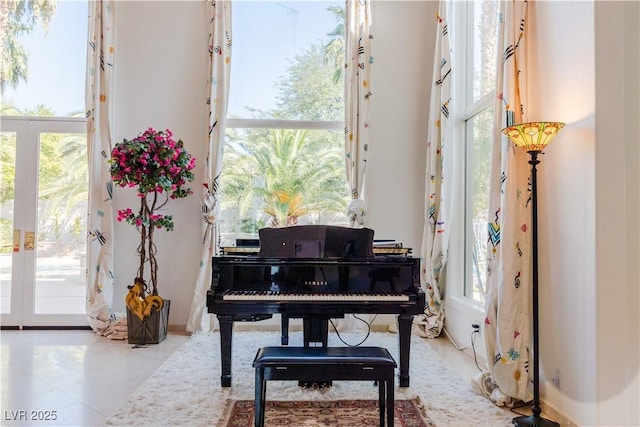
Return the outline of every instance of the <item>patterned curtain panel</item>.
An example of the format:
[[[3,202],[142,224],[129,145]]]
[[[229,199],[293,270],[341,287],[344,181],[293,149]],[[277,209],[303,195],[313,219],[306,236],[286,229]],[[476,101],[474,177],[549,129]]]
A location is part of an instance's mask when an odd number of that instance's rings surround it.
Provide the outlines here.
[[[351,188],[352,200],[349,206],[348,213],[352,227],[364,227],[366,217],[365,188],[369,142],[369,103],[372,95],[371,88],[371,68],[373,64],[372,44],[373,38],[371,30],[372,24],[369,0],[347,0],[345,17],[346,31],[345,97],[345,146],[347,179]]]
[[[208,131],[208,154],[206,164],[206,171],[207,182],[203,184],[201,205],[203,222],[202,227],[202,253],[199,271],[187,325],[187,331],[213,330],[215,326],[215,320],[207,313],[206,300],[206,293],[210,286],[211,274],[211,258],[218,252],[217,243],[218,236],[217,220],[220,207],[218,203],[218,187],[219,179],[222,168],[222,160],[225,135],[225,127],[227,112],[232,44],[231,29],[231,1],[205,0],[210,26],[208,50],[210,61],[208,89],[209,118]]]
[[[529,369],[531,336],[530,332],[531,290],[530,270],[531,258],[530,244],[531,238],[530,229],[531,215],[529,203],[531,194],[529,185],[530,171],[526,152],[515,148],[501,132],[502,128],[524,121],[526,86],[526,52],[527,2],[523,0],[500,2],[502,20],[499,24],[498,45],[503,47],[497,71],[496,99],[490,177],[489,221],[488,228],[490,239],[487,252],[487,293],[485,307],[486,313],[484,333],[490,373],[480,374],[474,381],[481,391],[498,405],[512,405],[516,400],[527,401],[532,399],[531,373]]]
[[[421,335],[431,338],[438,337],[444,324],[444,309],[441,297],[441,288],[444,284],[440,274],[446,264],[448,244],[448,236],[446,220],[447,204],[450,199],[446,197],[444,182],[443,160],[446,153],[447,144],[452,138],[452,131],[449,125],[449,113],[452,101],[451,93],[452,66],[447,21],[446,1],[441,0],[437,17],[437,28],[433,75],[434,83],[431,94],[429,126],[428,130],[425,197],[425,220],[421,248],[421,254],[423,266],[421,270],[421,283],[426,285],[427,304],[424,314],[416,319]]]
[[[86,309],[90,325],[96,333],[115,339],[123,339],[127,338],[126,317],[117,318],[110,312],[113,299],[113,232],[112,187],[108,161],[112,145],[112,101],[115,48],[116,0],[98,0],[89,2],[89,18],[87,64],[85,96],[86,100],[87,134],[89,173],[89,204],[87,253],[87,296]]]

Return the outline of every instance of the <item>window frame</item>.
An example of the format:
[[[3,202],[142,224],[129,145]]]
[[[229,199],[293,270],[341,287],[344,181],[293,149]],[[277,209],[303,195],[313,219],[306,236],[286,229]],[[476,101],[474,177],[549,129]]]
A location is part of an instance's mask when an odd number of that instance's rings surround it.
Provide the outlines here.
[[[225,123],[225,145],[226,143],[226,132],[230,129],[278,129],[301,130],[329,131],[334,132],[344,132],[345,124],[345,119],[339,120],[307,120],[285,119],[247,118],[238,118],[227,115]],[[345,1],[334,2],[346,8],[346,2]],[[243,233],[238,232],[234,234],[244,237]],[[345,183],[347,182],[346,170],[344,171]],[[233,68],[231,72],[233,79]]]
[[[453,98],[461,101],[456,103],[451,115],[453,126],[453,137],[457,148],[453,150],[451,162],[454,173],[455,187],[463,190],[454,192],[452,204],[457,207],[452,210],[451,219],[451,230],[448,261],[447,286],[449,294],[448,303],[453,309],[465,312],[479,323],[484,315],[484,303],[474,299],[470,294],[473,289],[472,253],[473,245],[472,196],[470,192],[473,175],[468,173],[473,145],[473,133],[469,131],[471,119],[495,105],[495,89],[474,100],[473,74],[474,24],[474,2],[461,2],[449,0],[451,18],[449,22],[454,65],[456,70],[465,70],[460,73],[453,73]]]
[[[226,128],[252,128],[275,129],[299,129],[322,130],[340,130],[344,129],[344,121],[321,121],[299,120],[264,119],[248,119],[226,118]]]

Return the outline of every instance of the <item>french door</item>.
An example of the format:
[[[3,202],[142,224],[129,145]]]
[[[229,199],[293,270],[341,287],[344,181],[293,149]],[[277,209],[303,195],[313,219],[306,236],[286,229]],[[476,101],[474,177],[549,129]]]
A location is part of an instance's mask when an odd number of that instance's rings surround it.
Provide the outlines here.
[[[0,150],[0,237],[2,244],[0,248],[0,303],[1,323],[3,327],[25,327],[86,326],[86,230],[88,182],[86,148],[86,127],[84,118],[58,118],[2,117],[0,131],[1,146]]]

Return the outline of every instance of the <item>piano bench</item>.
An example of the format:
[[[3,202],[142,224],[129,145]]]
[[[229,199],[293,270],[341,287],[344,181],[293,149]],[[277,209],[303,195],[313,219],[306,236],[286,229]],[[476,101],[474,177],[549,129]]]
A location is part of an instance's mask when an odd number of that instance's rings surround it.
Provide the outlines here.
[[[379,390],[380,426],[384,426],[386,408],[387,426],[392,427],[394,423],[394,374],[396,363],[386,348],[376,347],[304,347],[272,346],[259,349],[253,362],[255,370],[255,427],[264,427],[266,391],[266,382],[270,380],[293,380],[314,382],[338,380],[369,381],[377,381]]]

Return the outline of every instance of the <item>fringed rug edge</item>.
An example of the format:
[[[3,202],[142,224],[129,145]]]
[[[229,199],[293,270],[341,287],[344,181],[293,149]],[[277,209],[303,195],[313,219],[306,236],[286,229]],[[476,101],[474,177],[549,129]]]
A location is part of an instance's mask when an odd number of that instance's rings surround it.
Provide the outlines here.
[[[227,426],[233,413],[234,408],[237,400],[231,399],[226,399],[224,404],[224,408],[225,408],[216,425],[218,427],[223,427]]]
[[[225,408],[217,423],[217,427],[226,427],[228,426],[237,404],[243,402],[253,402],[245,399],[225,399]],[[415,397],[404,399],[400,399],[397,401],[407,401],[412,402],[422,418],[424,425],[428,427],[436,427],[436,425],[427,414],[426,408],[419,396],[413,396]],[[272,403],[289,402],[280,400],[272,402]],[[326,401],[329,402],[336,402],[341,400]],[[348,400],[359,400],[357,399],[345,399]]]

